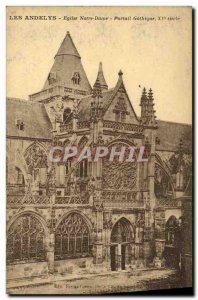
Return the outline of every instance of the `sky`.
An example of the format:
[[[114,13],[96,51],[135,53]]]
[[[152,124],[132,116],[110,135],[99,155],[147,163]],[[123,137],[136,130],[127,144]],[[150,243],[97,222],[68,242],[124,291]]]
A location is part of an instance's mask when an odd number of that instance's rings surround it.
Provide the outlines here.
[[[103,68],[106,81],[110,88],[115,86],[118,79],[118,73],[121,68],[123,72],[123,80],[130,99],[137,115],[140,115],[140,98],[143,87],[152,88],[154,93],[156,115],[157,119],[183,123],[192,123],[192,60],[191,37],[191,9],[182,7],[158,7],[154,8],[142,7],[56,7],[8,7],[7,12],[7,96],[17,98],[28,99],[28,95],[39,92],[42,88],[53,63],[54,57],[68,30],[81,57],[83,66],[92,86],[94,84],[97,74],[99,62],[103,62]],[[25,16],[45,16],[48,20],[25,20]],[[80,20],[80,16],[94,18],[94,20]],[[64,16],[77,18],[77,20],[64,20]],[[95,17],[108,17],[108,20],[95,20]],[[14,16],[21,16],[23,19],[13,20]],[[48,16],[56,16],[56,20],[49,20]],[[118,18],[125,18],[125,20],[118,20]],[[147,18],[154,18],[150,22]],[[177,17],[177,20],[169,20]]]

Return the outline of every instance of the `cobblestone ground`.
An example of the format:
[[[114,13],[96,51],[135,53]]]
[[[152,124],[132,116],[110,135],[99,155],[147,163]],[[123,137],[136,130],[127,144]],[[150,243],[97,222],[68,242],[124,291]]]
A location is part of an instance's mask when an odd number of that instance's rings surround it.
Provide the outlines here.
[[[131,273],[113,273],[113,272],[109,275],[94,275],[93,277],[76,279],[64,280],[59,281],[52,283],[44,283],[17,288],[12,288],[8,290],[8,294],[93,294],[112,293],[127,292],[142,291],[151,290],[168,289],[182,287],[181,279],[175,271],[169,270],[151,270],[147,271],[141,271],[135,274]]]

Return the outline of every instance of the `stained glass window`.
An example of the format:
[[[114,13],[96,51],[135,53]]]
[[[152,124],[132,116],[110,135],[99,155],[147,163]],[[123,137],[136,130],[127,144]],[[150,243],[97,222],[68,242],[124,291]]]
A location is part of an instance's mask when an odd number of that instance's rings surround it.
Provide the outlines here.
[[[42,225],[37,218],[29,214],[20,217],[13,223],[9,229],[7,239],[7,259],[9,263],[15,262],[32,261],[41,261],[45,259],[44,238],[44,230]]]
[[[72,213],[62,221],[59,225],[56,231],[55,240],[55,257],[56,259],[60,259],[74,257],[87,256],[89,253],[90,239],[88,226],[81,215],[77,213]]]

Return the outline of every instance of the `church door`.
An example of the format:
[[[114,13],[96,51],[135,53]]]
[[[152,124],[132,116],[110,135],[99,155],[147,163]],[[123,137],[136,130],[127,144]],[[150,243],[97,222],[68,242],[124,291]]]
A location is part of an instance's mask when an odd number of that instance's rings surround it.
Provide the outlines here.
[[[181,241],[180,232],[177,219],[173,216],[171,216],[167,222],[165,228],[165,233],[166,241],[164,253],[164,257],[166,261],[166,266],[170,268],[179,268],[179,264],[181,247]]]
[[[121,218],[114,226],[112,230],[111,237],[111,269],[113,270],[118,269],[125,270],[126,266],[126,249],[129,249],[130,244],[134,242],[134,234],[132,226],[128,220],[124,218]],[[121,253],[119,253],[120,249],[118,246],[121,246]]]

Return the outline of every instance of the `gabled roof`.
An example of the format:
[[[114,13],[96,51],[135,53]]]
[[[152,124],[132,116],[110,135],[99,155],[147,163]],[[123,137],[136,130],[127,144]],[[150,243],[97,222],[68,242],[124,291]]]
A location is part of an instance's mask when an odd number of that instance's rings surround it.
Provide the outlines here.
[[[192,125],[172,122],[164,121],[157,120],[158,128],[156,134],[160,141],[160,145],[156,145],[156,149],[159,150],[176,151],[179,146],[181,138],[182,140],[185,153],[186,152],[192,152]]]
[[[52,129],[52,125],[48,116],[45,108],[43,104],[15,98],[7,98],[6,121],[6,125],[7,136],[12,137],[34,138],[43,139],[52,139],[52,135],[51,131]],[[17,120],[21,120],[24,124],[24,130],[19,130],[16,124]]]
[[[68,32],[62,43],[54,59],[54,63],[48,75],[44,85],[43,90],[49,89],[54,86],[63,86],[69,88],[81,90],[86,91],[89,93],[91,92],[91,86],[89,82],[81,62],[80,56],[73,42],[69,32]],[[74,84],[72,80],[75,74],[80,76],[79,84]],[[53,76],[54,80],[51,82],[48,81],[50,72]]]

